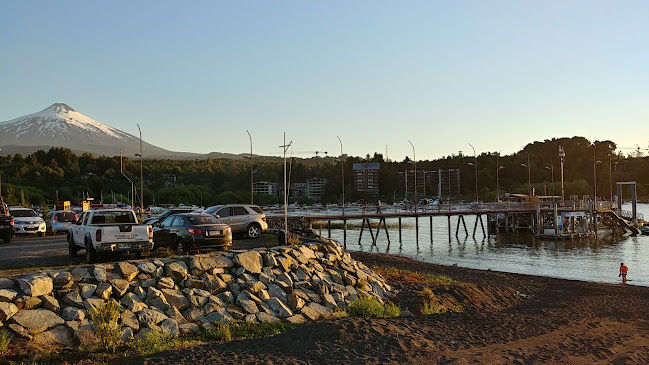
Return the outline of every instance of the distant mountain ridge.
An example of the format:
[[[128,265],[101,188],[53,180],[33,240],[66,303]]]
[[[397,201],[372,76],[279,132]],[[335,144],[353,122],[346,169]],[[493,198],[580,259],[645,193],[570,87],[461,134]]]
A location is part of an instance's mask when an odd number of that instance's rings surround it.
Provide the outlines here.
[[[77,153],[88,152],[99,155],[114,156],[119,155],[121,149],[125,155],[132,156],[139,152],[140,138],[97,121],[77,111],[64,103],[56,103],[42,111],[0,123],[0,147],[3,154],[13,154],[17,153],[26,154],[55,147],[62,147],[70,149]],[[167,158],[174,159],[203,158],[208,156],[214,158],[243,158],[239,155],[214,152],[208,155],[195,153],[170,151],[143,141],[142,146],[144,158]]]

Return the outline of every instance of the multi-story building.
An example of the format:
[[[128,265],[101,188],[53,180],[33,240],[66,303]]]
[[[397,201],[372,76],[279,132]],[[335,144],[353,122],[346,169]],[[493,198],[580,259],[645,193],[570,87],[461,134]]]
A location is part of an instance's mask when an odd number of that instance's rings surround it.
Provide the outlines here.
[[[316,201],[320,201],[322,196],[324,192],[324,189],[327,183],[327,179],[314,178],[307,180],[307,198]]]
[[[274,196],[278,194],[278,184],[276,183],[265,181],[258,181],[253,183],[253,194],[258,195],[269,195]]]
[[[374,196],[379,196],[379,175],[380,163],[354,163],[352,167],[354,178],[354,187],[355,191],[368,193]]]
[[[460,170],[457,168],[440,168],[436,170],[429,170],[417,169],[415,178],[415,169],[409,169],[399,173],[399,182],[403,196],[407,199],[413,201],[415,200],[415,186],[416,184],[417,199],[428,198],[435,198],[447,200],[456,198],[460,196]]]

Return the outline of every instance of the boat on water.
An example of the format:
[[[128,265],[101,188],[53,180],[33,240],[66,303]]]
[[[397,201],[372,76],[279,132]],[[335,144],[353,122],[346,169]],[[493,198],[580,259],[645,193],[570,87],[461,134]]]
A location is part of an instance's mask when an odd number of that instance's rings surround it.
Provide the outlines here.
[[[645,235],[649,235],[649,226],[638,226],[638,230],[639,230],[641,234]]]

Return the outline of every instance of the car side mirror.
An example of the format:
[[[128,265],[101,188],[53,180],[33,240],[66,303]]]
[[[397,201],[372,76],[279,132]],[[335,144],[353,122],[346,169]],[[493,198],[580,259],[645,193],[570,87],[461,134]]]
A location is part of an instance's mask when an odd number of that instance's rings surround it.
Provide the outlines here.
[[[221,218],[220,215],[216,214],[213,216],[217,219]]]

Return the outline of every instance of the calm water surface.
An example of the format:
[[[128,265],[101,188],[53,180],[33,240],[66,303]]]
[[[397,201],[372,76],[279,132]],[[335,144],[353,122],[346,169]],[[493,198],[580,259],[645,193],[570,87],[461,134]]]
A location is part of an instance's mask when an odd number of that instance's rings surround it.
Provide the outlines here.
[[[541,239],[528,232],[501,234],[496,236],[484,237],[479,224],[474,240],[472,236],[475,217],[465,216],[469,236],[465,238],[464,229],[460,228],[459,239],[455,235],[457,217],[451,217],[451,236],[449,240],[447,217],[434,217],[433,222],[433,239],[431,244],[429,218],[419,218],[419,243],[417,244],[414,222],[414,218],[402,219],[403,228],[401,243],[399,241],[397,219],[387,220],[391,242],[389,246],[384,229],[380,232],[377,244],[373,247],[371,237],[366,227],[359,242],[360,229],[347,230],[347,250],[394,254],[406,256],[433,263],[448,265],[456,264],[463,267],[590,281],[609,283],[619,283],[618,270],[620,262],[624,262],[629,268],[629,284],[636,285],[649,286],[649,236],[640,236],[633,237],[628,234],[613,236],[609,230],[600,229],[598,240],[590,239],[557,240]],[[343,229],[331,229],[331,237],[342,243],[343,237]],[[649,218],[649,204],[638,204],[638,212]],[[631,210],[630,204],[622,206],[624,210]],[[322,234],[326,237],[327,231],[323,228]],[[486,216],[482,217],[486,225]]]

